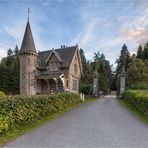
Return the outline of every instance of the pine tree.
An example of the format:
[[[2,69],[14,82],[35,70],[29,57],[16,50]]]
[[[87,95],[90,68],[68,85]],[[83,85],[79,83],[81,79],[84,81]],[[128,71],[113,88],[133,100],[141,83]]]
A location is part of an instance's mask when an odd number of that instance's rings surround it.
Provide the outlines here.
[[[82,64],[86,63],[85,53],[84,53],[83,49],[80,49],[80,53],[81,59]]]
[[[1,90],[8,94],[18,94],[19,92],[19,63],[18,52],[18,48],[17,45],[15,49],[13,52],[10,48],[7,53],[7,57],[3,58],[0,62],[0,90]]]
[[[80,89],[79,87],[80,91],[81,92],[85,94],[92,94],[92,86],[93,88],[92,84],[93,78],[91,67],[91,63],[90,62],[86,60],[84,51],[81,49],[80,49],[81,63],[82,61],[83,71],[83,75],[81,76],[80,83]]]
[[[17,44],[13,52],[13,53],[18,55],[19,50]]]
[[[140,59],[141,59],[145,58],[142,56],[144,56],[143,51],[143,49],[141,45],[138,47],[137,56],[136,57]]]
[[[131,61],[132,63],[135,59],[136,61],[137,56],[136,58],[136,54],[133,53],[131,57]]]
[[[84,82],[89,83],[91,81],[89,77],[89,70],[88,66],[89,68],[89,63],[86,59],[84,51],[81,49],[80,48],[80,53],[81,59],[83,70],[83,74],[80,81],[83,83]]]
[[[109,61],[106,60],[104,54],[102,54],[104,53],[100,54],[99,50],[96,54],[95,52],[94,54],[95,70],[97,70],[99,74],[99,86],[100,90],[102,90],[105,94],[110,90],[112,81],[112,71],[110,66]]]
[[[144,56],[144,60],[147,59],[148,59],[148,42],[147,42],[144,47],[144,51],[143,52]]]
[[[126,45],[124,44],[121,50],[120,56],[119,59],[116,60],[117,66],[117,68],[116,73],[119,74],[120,74],[123,67],[125,67],[125,70],[127,70],[128,66],[131,61],[131,59],[130,54]]]
[[[119,58],[116,60],[117,67],[115,73],[113,82],[115,83],[111,85],[117,86],[116,87],[117,90],[118,88],[118,77],[121,72],[121,71],[124,66],[126,72],[128,68],[130,63],[131,63],[131,59],[132,61],[130,54],[126,45],[124,44],[122,47]]]

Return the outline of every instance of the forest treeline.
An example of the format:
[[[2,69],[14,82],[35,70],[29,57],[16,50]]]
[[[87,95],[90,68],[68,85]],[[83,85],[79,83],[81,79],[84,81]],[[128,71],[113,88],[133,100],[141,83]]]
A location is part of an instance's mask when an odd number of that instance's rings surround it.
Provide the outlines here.
[[[19,94],[19,77],[20,79],[19,72],[19,62],[18,51],[18,47],[16,46],[14,50],[10,49],[8,49],[7,53],[7,57],[2,58],[0,62],[0,91],[3,91],[4,93],[9,95],[14,94]]]
[[[139,45],[138,50],[137,48],[137,53],[133,54],[130,53],[126,44],[123,45],[121,49],[120,55],[116,62],[117,65],[115,70],[112,69],[112,65],[110,65],[109,61],[105,59],[105,58],[104,54],[100,54],[100,52],[94,53],[94,56],[93,61],[90,61],[86,60],[84,52],[82,49],[80,50],[83,67],[83,73],[84,73],[80,81],[80,91],[81,91],[86,94],[92,94],[92,84],[94,72],[96,69],[99,75],[99,90],[101,90],[106,94],[112,90],[118,90],[119,88],[119,76],[122,70],[124,69],[126,73],[126,89],[148,89],[148,41],[147,43],[143,45]]]
[[[113,67],[107,59],[106,61],[105,55],[98,50],[94,53],[93,58],[91,61],[86,59],[85,54],[83,49],[80,49],[81,61],[82,61],[83,69],[83,74],[80,80],[80,92],[82,92],[85,94],[92,94],[93,86],[93,79],[95,71],[97,71],[99,76],[99,90],[103,91],[105,95],[106,94],[108,93],[112,90],[118,90],[119,85],[119,75],[124,67],[126,74],[126,88],[131,89],[148,89],[148,41],[147,43],[143,45],[139,45],[138,49],[136,54],[130,54],[128,48],[125,44],[122,46],[119,58],[116,61],[116,65],[117,65],[115,70],[113,70]],[[2,91],[6,93],[7,94],[19,94],[19,62],[18,51],[18,47],[16,46],[14,50],[10,49],[8,49],[7,54],[7,56],[1,59],[0,64],[0,91]]]

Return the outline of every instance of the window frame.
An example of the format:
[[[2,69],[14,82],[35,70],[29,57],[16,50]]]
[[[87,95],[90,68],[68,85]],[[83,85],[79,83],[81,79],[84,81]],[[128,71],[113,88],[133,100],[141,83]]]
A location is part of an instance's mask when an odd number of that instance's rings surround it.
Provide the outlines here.
[[[50,71],[55,72],[53,71],[58,71],[59,69],[59,64],[56,62],[51,62],[53,63],[49,63],[49,65]]]
[[[78,83],[77,79],[73,79],[73,81],[72,90],[77,91],[78,89]]]

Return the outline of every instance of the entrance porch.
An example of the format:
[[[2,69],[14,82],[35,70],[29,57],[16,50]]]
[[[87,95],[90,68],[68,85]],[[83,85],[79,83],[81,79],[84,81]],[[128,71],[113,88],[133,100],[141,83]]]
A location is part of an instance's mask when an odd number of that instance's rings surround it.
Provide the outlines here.
[[[51,79],[43,78],[41,79],[37,79],[37,94],[50,94],[60,92],[64,92],[64,86],[62,80],[59,78],[51,78],[53,79],[49,78]]]

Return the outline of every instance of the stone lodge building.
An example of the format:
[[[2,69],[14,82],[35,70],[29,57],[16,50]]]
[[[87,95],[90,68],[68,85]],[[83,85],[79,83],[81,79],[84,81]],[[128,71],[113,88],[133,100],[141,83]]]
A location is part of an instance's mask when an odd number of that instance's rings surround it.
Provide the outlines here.
[[[69,47],[63,46],[62,45],[60,49],[55,49],[39,52],[37,53],[35,46],[33,37],[29,21],[29,19],[28,19],[20,51],[19,50],[20,68],[20,94],[23,95],[41,94],[45,93],[64,92],[68,91],[71,92],[78,93],[79,87],[79,81],[80,77],[82,74],[82,67],[79,49],[78,45]]]

